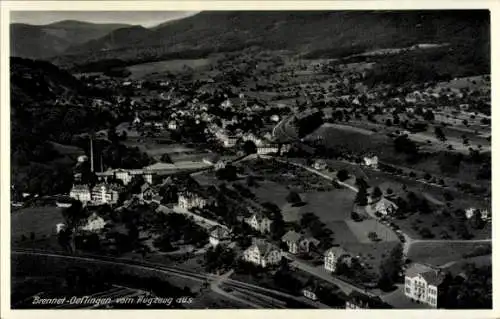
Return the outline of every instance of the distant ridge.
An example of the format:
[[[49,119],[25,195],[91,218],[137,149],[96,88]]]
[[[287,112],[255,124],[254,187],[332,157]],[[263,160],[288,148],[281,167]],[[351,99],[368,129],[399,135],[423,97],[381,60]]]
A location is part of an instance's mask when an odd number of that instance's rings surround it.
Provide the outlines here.
[[[182,19],[167,22],[150,29],[134,27],[129,27],[114,31],[97,39],[71,46],[65,53],[66,57],[61,56],[53,61],[61,65],[76,62],[87,62],[109,59],[134,60],[139,57],[156,58],[174,53],[188,52],[193,55],[205,55],[211,52],[229,51],[256,45],[267,49],[291,50],[299,54],[321,57],[332,57],[345,54],[359,53],[374,49],[411,46],[420,43],[463,43],[474,48],[480,54],[489,55],[489,12],[485,10],[440,10],[436,11],[249,11],[207,11]]]

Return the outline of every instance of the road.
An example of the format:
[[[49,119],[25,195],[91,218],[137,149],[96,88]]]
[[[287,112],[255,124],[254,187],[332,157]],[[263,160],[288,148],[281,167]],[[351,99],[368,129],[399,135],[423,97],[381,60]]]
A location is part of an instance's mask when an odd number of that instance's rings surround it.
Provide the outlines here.
[[[112,265],[118,267],[127,267],[152,272],[161,273],[202,283],[211,282],[215,280],[216,284],[211,286],[215,292],[226,298],[243,303],[252,308],[263,308],[262,304],[258,305],[253,302],[233,296],[229,297],[229,293],[220,288],[221,285],[228,286],[243,291],[247,294],[264,295],[274,298],[283,298],[293,300],[303,304],[307,304],[315,308],[324,308],[325,306],[321,304],[307,300],[306,298],[294,296],[283,292],[227,278],[226,276],[219,276],[212,274],[202,273],[173,267],[169,267],[159,264],[119,258],[95,255],[69,255],[62,253],[32,250],[27,250],[17,249],[10,252],[16,255],[40,256],[64,259],[77,260]],[[269,307],[274,306],[270,302]]]
[[[300,260],[296,258],[292,255],[286,252],[285,257],[292,261],[290,265],[308,273],[320,279],[324,280],[333,284],[339,287],[345,294],[349,295],[351,292],[356,291],[364,294],[371,295],[367,290],[360,288],[342,280],[333,276],[322,267],[321,268],[312,266],[307,263]]]

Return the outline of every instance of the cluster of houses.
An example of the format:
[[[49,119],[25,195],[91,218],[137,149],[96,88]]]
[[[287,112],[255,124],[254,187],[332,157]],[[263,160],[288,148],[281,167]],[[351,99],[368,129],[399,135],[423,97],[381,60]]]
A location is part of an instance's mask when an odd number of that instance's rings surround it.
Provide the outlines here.
[[[254,143],[258,154],[276,154],[280,155],[290,151],[291,145],[287,143],[279,143],[274,140],[270,132],[268,132],[261,137],[254,134],[255,133],[238,131],[233,134],[228,132],[224,127],[224,122],[222,127],[212,123],[208,128],[208,131],[215,136],[215,137],[221,144],[224,148],[232,148],[236,146],[239,141],[245,142],[250,141]]]
[[[97,205],[108,204],[113,205],[117,203],[120,195],[124,190],[122,186],[115,184],[110,184],[100,183],[91,188],[87,185],[74,185],[69,193],[70,197],[80,201],[85,204],[92,204]]]

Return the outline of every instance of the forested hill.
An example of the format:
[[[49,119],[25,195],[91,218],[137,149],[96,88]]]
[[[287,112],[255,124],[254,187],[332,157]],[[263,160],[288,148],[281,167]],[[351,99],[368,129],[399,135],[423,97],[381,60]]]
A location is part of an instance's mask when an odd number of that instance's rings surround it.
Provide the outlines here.
[[[238,50],[255,44],[264,48],[288,50],[311,57],[334,57],[340,55],[347,55],[382,48],[402,47],[422,43],[440,43],[463,44],[489,57],[489,12],[485,10],[449,11],[317,11],[271,11],[265,12],[237,11],[204,12],[151,29],[137,27],[117,30],[105,36],[71,48],[66,52],[67,56],[54,60],[59,64],[65,65],[75,62],[87,62],[105,59],[120,59],[124,60],[145,59],[156,59],[176,53],[202,56],[212,52]]]
[[[38,103],[55,99],[73,96],[84,90],[84,85],[66,71],[62,70],[50,63],[45,61],[41,61],[19,58],[10,58],[11,89],[11,101],[14,106],[28,102],[33,103]]]
[[[97,24],[78,21],[67,20],[45,25],[35,25],[16,23],[10,24],[10,52],[11,56],[40,59],[51,57],[55,55],[61,54],[72,45],[84,43],[90,40],[102,37],[114,30],[126,27],[130,25],[122,24]]]

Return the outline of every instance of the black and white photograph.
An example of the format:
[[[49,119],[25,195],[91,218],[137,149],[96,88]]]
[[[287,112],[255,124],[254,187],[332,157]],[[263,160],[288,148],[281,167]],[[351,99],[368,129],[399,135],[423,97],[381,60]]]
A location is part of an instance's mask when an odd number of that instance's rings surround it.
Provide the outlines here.
[[[10,105],[2,105],[10,118],[10,189],[2,189],[2,201],[10,197],[10,275],[10,309],[24,309],[372,309],[493,309],[492,228],[491,12],[487,9],[379,10],[221,10],[171,11],[166,4],[164,11],[64,11],[10,10],[8,64]]]

